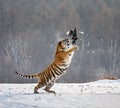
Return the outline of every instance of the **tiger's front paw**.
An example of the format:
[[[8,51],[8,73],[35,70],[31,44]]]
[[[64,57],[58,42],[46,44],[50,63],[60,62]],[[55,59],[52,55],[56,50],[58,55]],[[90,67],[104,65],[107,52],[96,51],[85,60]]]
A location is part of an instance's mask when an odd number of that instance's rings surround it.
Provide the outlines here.
[[[74,49],[77,50],[80,48],[78,46],[74,46]]]

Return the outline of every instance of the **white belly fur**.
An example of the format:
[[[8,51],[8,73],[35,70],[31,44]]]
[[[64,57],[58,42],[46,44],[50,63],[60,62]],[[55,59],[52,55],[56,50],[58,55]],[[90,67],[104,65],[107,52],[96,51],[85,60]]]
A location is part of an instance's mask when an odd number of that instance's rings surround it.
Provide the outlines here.
[[[74,54],[74,53],[73,51],[69,57],[68,64],[70,65],[72,58]]]

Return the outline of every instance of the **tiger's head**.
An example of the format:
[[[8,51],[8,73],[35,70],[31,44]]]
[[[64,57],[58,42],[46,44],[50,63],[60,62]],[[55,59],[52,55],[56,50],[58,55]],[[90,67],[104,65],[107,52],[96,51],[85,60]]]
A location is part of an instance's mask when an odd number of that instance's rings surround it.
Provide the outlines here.
[[[63,39],[65,40],[61,40],[58,44],[58,48],[57,46],[58,51],[66,51],[72,48],[73,46],[74,48],[74,44],[73,44],[71,39]]]

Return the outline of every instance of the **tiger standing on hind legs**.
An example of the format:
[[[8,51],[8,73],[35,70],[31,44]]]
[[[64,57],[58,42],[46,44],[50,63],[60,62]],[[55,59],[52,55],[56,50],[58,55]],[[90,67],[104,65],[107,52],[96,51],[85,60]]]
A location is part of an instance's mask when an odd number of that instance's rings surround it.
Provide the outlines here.
[[[67,70],[71,62],[71,60],[74,54],[75,50],[79,49],[78,48],[78,46],[76,44],[76,40],[73,39],[75,38],[69,39],[70,38],[62,40],[59,42],[58,43],[56,51],[53,62],[46,68],[41,72],[35,74],[27,75],[23,75],[21,74],[16,71],[14,72],[18,75],[25,78],[29,78],[31,79],[36,78],[38,79],[38,83],[36,87],[35,85],[34,92],[35,93],[39,93],[38,90],[39,89],[45,86],[45,89],[44,90],[49,93],[54,93],[55,95],[55,91],[50,90],[51,87],[53,86],[57,79],[59,79]],[[77,38],[76,28],[75,29],[73,32]]]

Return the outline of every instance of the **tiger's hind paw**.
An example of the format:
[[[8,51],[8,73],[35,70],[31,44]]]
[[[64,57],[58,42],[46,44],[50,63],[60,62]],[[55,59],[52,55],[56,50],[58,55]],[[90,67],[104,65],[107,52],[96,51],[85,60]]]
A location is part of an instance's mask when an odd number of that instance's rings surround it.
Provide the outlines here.
[[[35,91],[34,90],[34,94],[39,94],[39,92]]]
[[[50,93],[57,94],[55,93],[57,92],[53,91],[48,92]]]
[[[44,89],[46,92],[56,94],[56,92],[51,90],[45,89]]]

